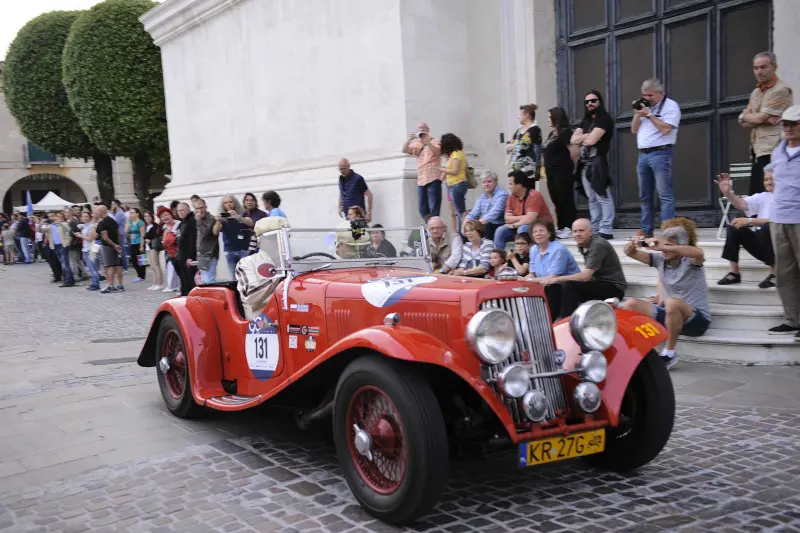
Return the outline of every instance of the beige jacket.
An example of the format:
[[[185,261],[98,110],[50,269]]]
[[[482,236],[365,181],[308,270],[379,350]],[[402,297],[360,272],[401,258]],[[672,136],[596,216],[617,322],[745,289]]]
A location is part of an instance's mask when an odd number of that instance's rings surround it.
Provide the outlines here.
[[[237,288],[240,294],[246,319],[251,319],[261,314],[273,293],[283,278],[266,275],[266,272],[259,273],[259,266],[266,265],[275,265],[274,261],[263,250],[255,254],[241,259],[236,266],[235,275],[237,282]]]
[[[765,112],[770,115],[780,117],[785,110],[793,104],[792,89],[779,78],[773,85],[764,89],[756,87],[749,97],[748,110],[753,113]],[[782,128],[780,124],[774,124],[764,123],[751,129],[751,149],[757,157],[770,155],[781,139]]]
[[[51,249],[55,249],[55,244],[52,235],[52,231],[59,231],[61,243],[64,247],[69,247],[72,242],[73,237],[70,231],[69,223],[52,223],[48,230],[48,244]]]

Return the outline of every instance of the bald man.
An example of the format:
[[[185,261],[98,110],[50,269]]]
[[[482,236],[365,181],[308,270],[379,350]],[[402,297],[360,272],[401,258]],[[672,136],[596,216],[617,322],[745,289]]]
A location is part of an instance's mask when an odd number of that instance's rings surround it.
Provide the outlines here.
[[[611,244],[606,240],[598,235],[593,235],[590,221],[586,219],[578,219],[573,224],[572,229],[574,238],[585,261],[584,267],[580,273],[562,276],[539,278],[533,280],[545,286],[557,283],[562,284],[562,293],[561,308],[558,319],[570,316],[581,303],[592,300],[604,300],[608,298],[623,298],[627,285],[618,255]]]
[[[341,217],[346,219],[346,213],[352,207],[357,206],[364,210],[366,222],[372,222],[372,216],[373,196],[366,183],[363,177],[352,170],[348,159],[342,158],[339,162],[339,195],[338,212]]]
[[[95,207],[94,211],[96,220],[98,220],[95,231],[101,241],[102,247],[101,251],[102,255],[103,263],[106,269],[106,274],[108,285],[99,292],[105,294],[124,291],[122,272],[122,257],[123,249],[121,245],[121,233],[124,232],[124,228],[120,228],[114,217],[109,216],[107,208],[102,205]],[[114,284],[117,279],[117,285]]]

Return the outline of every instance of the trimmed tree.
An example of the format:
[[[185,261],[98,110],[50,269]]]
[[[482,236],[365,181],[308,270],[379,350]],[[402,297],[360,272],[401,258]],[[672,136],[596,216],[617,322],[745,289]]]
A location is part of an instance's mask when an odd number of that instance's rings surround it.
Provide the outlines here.
[[[135,192],[142,206],[148,209],[152,208],[152,197],[149,189],[154,161],[166,162],[169,156],[166,115],[160,50],[138,20],[140,16],[158,4],[149,0],[107,0],[81,13],[74,23],[67,39],[62,59],[63,81],[70,103],[83,129],[98,147],[113,154],[130,157],[133,163]]]
[[[97,149],[83,130],[69,104],[62,80],[62,58],[64,46],[71,27],[79,15],[80,11],[55,11],[40,15],[27,23],[19,32],[9,48],[5,61],[3,76],[3,88],[8,108],[19,124],[22,133],[29,141],[58,156],[84,159],[93,158],[101,198],[109,203],[114,196],[111,157]]]

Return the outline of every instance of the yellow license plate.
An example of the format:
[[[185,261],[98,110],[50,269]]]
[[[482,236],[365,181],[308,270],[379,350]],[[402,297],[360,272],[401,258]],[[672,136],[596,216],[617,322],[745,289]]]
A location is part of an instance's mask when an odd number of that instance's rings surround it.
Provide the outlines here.
[[[563,436],[558,436],[519,444],[519,461],[521,467],[534,466],[561,460],[590,455],[604,451],[605,447],[605,428]]]

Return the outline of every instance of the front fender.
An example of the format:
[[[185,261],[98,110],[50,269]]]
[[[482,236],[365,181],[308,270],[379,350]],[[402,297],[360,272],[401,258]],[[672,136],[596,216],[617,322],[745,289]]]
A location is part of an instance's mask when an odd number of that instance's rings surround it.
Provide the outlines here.
[[[599,385],[602,392],[603,402],[607,411],[610,424],[614,426],[618,425],[620,409],[624,395],[633,374],[644,357],[656,346],[668,338],[667,330],[652,318],[633,311],[619,308],[615,310],[617,316],[618,334],[612,346],[604,352],[608,362],[608,371],[606,380]],[[553,326],[557,348],[565,350],[567,354],[564,368],[573,369],[580,359],[581,349],[570,334],[569,319],[564,319]]]
[[[371,350],[392,358],[410,362],[430,364],[445,368],[458,376],[478,393],[505,426],[510,435],[516,435],[516,430],[509,411],[496,395],[491,387],[482,379],[479,359],[466,348],[466,344],[458,349],[454,349],[428,333],[410,327],[398,326],[376,326],[362,330],[343,338],[331,346],[316,359],[299,371],[297,377],[304,375],[324,361],[348,350],[359,349]]]
[[[159,306],[142,350],[137,361],[140,366],[151,367],[156,365],[156,344],[160,325],[165,317],[171,315],[178,323],[185,345],[193,396],[196,402],[201,405],[209,398],[227,394],[221,386],[223,376],[220,334],[214,315],[208,304],[203,298],[191,297],[175,298],[165,301]]]

